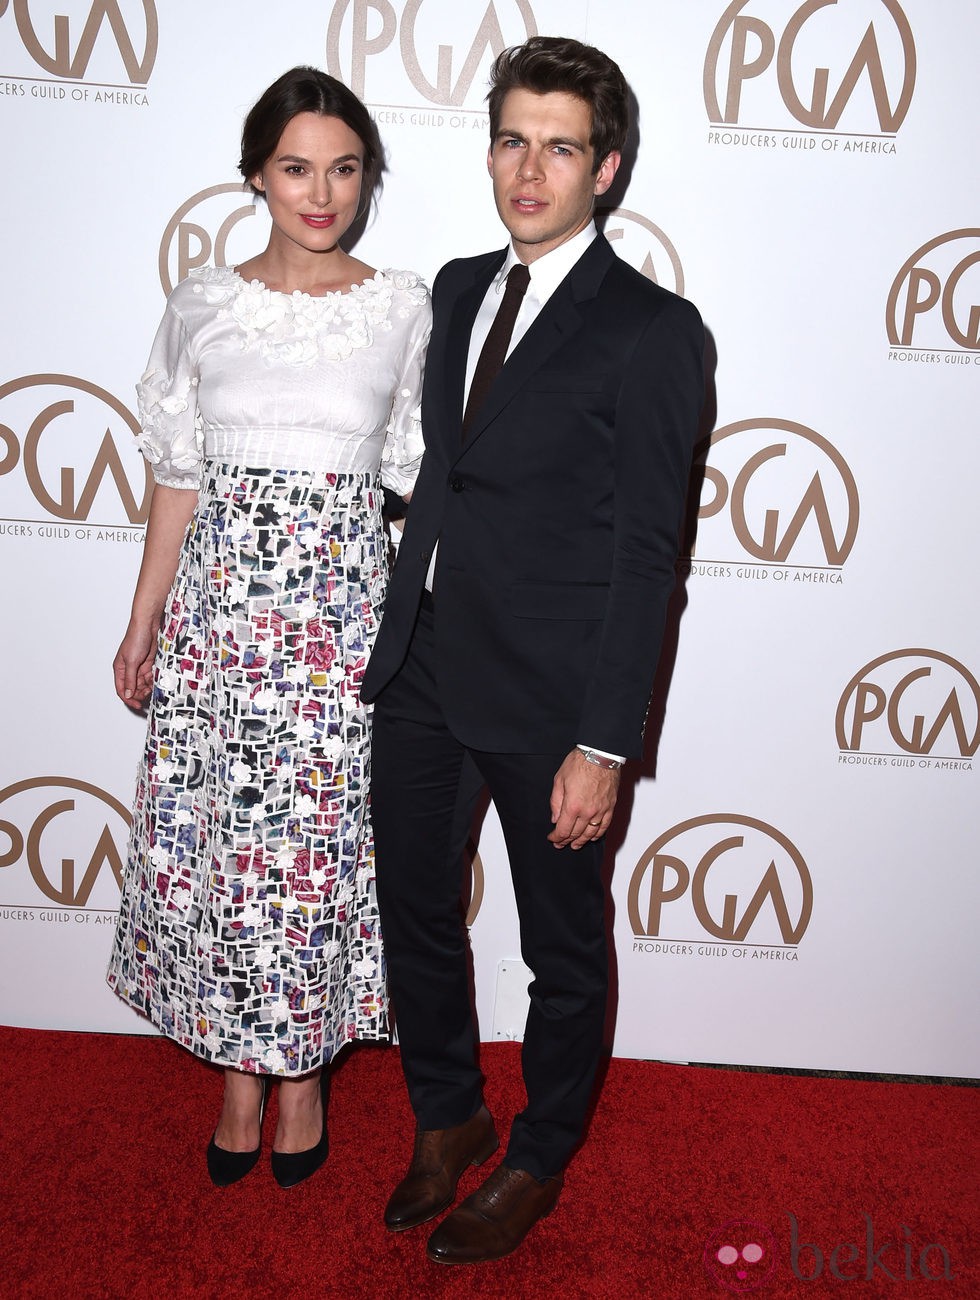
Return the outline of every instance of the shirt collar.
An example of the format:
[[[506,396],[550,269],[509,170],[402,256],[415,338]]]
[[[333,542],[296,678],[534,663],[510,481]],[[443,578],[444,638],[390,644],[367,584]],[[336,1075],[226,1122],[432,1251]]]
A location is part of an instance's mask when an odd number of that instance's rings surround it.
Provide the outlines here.
[[[529,289],[543,306],[596,237],[597,229],[594,221],[590,221],[581,231],[529,265],[530,279]],[[519,261],[512,244],[508,248],[504,263],[493,282],[496,293],[502,293],[510,270]]]

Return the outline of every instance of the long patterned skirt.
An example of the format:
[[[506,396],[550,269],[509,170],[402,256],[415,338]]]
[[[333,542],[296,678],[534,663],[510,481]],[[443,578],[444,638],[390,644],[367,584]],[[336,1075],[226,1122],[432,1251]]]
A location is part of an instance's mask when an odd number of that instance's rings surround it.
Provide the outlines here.
[[[387,579],[387,561],[380,519],[381,493],[374,475],[250,469],[211,465],[183,549],[160,636],[145,753],[140,764],[128,864],[108,977],[109,986],[167,1035],[207,1060],[252,1072],[296,1077],[325,1063],[348,1040],[383,1038],[386,1028],[383,958],[374,887],[373,846],[369,815],[369,715],[358,694]]]

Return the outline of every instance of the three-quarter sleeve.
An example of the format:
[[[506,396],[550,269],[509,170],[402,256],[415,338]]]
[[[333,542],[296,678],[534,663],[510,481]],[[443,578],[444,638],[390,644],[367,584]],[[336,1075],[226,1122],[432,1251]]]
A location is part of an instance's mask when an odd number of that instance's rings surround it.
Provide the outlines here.
[[[427,293],[424,302],[416,313],[412,325],[401,378],[396,388],[381,459],[380,473],[383,486],[402,496],[410,492],[417,476],[424,450],[420,414],[420,407],[425,354],[431,329],[431,308]]]
[[[155,482],[167,487],[197,489],[201,484],[203,435],[197,400],[198,376],[190,351],[186,327],[172,300],[168,304],[153,344],[146,370],[137,386],[138,407],[141,432],[138,436],[138,444],[151,469]]]

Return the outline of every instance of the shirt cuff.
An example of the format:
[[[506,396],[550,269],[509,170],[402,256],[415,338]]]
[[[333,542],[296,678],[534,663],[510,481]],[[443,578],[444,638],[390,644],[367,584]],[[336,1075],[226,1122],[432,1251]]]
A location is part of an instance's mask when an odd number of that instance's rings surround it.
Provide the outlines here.
[[[626,761],[624,756],[608,752],[600,749],[594,746],[587,745],[579,743],[576,747],[583,752],[590,750],[595,753],[618,762],[622,765]]]

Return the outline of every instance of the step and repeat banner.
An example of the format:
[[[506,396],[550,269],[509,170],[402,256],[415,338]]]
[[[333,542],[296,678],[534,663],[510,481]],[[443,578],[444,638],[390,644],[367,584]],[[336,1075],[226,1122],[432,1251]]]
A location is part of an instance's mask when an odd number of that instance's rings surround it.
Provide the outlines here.
[[[976,521],[980,460],[980,177],[976,146],[980,10],[957,0],[602,0],[213,0],[0,0],[0,114],[4,143],[4,285],[0,361],[0,558],[5,596],[0,641],[0,1019],[13,1025],[140,1032],[148,1028],[103,985],[144,723],[115,700],[109,666],[127,619],[148,506],[149,478],[134,447],[135,389],[168,291],[195,265],[236,262],[263,248],[269,223],[235,178],[241,118],[259,92],[290,65],[313,62],[345,80],[370,106],[389,152],[385,193],[356,251],[373,265],[417,268],[429,282],[445,259],[504,245],[486,174],[485,76],[493,53],[538,31],[595,42],[620,62],[638,101],[638,128],[603,227],[620,256],[699,305],[711,336],[709,389],[670,631],[652,707],[647,757],[630,772],[609,857],[619,999],[614,1051],[636,1057],[963,1076],[979,1073],[975,1010],[980,708]],[[470,914],[483,1037],[492,1036],[499,965],[519,956],[516,917],[499,828],[491,810],[481,829]]]

